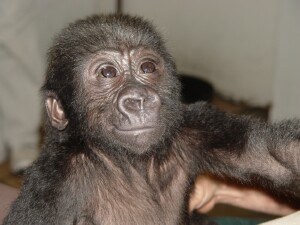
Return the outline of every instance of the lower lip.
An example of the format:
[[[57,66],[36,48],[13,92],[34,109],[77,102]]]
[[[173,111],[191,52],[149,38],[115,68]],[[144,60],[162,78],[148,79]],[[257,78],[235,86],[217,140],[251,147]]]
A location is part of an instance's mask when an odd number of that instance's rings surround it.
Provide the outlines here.
[[[129,133],[138,134],[151,131],[155,129],[152,127],[144,127],[146,128],[134,129],[126,130],[116,129],[118,128],[114,129],[118,132],[123,133]]]

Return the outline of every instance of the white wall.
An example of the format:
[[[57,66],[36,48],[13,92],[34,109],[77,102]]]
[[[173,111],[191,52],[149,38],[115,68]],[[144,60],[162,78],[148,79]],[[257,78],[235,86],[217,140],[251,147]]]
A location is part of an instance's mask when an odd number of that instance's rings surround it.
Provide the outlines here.
[[[273,104],[271,116],[271,120],[276,120],[291,117],[300,117],[300,0],[287,0],[283,2],[281,9],[281,18],[279,26],[279,33],[277,61],[275,67],[275,72]]]
[[[176,60],[179,71],[200,76],[212,82],[221,93],[238,100],[245,100],[257,105],[264,105],[270,103],[272,98],[274,66],[276,58],[276,50],[279,14],[279,0],[228,0],[224,1],[220,0],[150,0],[126,0],[124,6],[124,12],[132,14],[141,15],[154,21],[164,33],[170,48]]]
[[[49,47],[54,36],[58,32],[69,23],[75,21],[76,19],[80,19],[92,14],[99,13],[113,13],[115,10],[115,1],[109,0],[62,0],[48,0],[46,1],[37,1],[38,7],[39,9],[37,14],[39,38],[39,42],[41,49],[41,55],[45,56],[46,51]]]

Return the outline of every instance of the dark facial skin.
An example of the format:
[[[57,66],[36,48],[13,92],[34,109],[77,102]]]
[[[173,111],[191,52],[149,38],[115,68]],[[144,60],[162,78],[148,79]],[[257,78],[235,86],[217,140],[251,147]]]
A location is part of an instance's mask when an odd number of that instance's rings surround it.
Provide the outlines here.
[[[103,120],[101,117],[98,123],[97,119],[98,111],[93,110],[95,107],[93,102],[87,103],[87,108],[90,113],[90,127],[95,133],[100,125],[105,131],[107,136],[113,138],[119,145],[130,149],[138,154],[142,154],[158,141],[160,136],[165,132],[165,128],[162,122],[160,111],[161,111],[161,99],[157,91],[157,83],[162,82],[165,75],[163,61],[160,56],[153,51],[141,48],[129,49],[124,48],[122,51],[113,50],[101,51],[91,58],[85,66],[83,77],[85,95],[90,99],[96,98],[101,103],[97,106],[102,111],[102,115],[107,119]]]
[[[159,139],[165,132],[165,127],[162,122],[161,113],[161,99],[157,91],[158,88],[157,83],[163,82],[165,74],[163,60],[160,56],[153,51],[142,48],[137,48],[129,50],[125,48],[122,51],[114,50],[101,51],[91,57],[84,66],[84,70],[82,79],[84,84],[83,89],[83,93],[87,99],[96,99],[97,105],[92,100],[85,103],[88,113],[88,125],[91,131],[97,135],[100,128],[105,131],[105,137],[113,139],[121,146],[129,149],[137,154],[141,154],[148,150],[152,145],[157,143]],[[63,129],[67,126],[68,122],[62,108],[51,95],[46,101],[48,115],[52,121],[52,125],[59,129]],[[102,117],[98,119],[99,109],[102,113]],[[107,118],[104,121],[103,117]]]
[[[239,117],[221,112],[202,101],[192,105],[183,105],[180,101],[180,85],[177,78],[175,65],[160,36],[153,26],[148,22],[136,17],[110,15],[112,16],[94,16],[71,24],[59,34],[49,52],[48,67],[42,91],[45,104],[45,141],[39,159],[26,172],[21,193],[4,222],[5,225],[43,224],[102,225],[181,225],[197,224],[214,225],[216,223],[196,213],[188,214],[188,198],[194,180],[197,175],[204,173],[235,181],[247,185],[254,185],[282,196],[291,202],[300,203],[300,142],[300,121],[296,120],[285,121],[273,125],[245,117]]]

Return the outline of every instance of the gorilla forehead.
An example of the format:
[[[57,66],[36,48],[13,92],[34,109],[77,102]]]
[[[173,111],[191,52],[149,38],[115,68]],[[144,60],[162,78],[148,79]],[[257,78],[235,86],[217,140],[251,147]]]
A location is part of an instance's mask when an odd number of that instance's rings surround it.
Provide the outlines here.
[[[71,24],[63,30],[56,42],[55,46],[59,47],[61,45],[65,46],[65,51],[69,54],[73,52],[77,54],[91,53],[106,49],[115,49],[120,50],[125,47],[129,49],[141,46],[153,49],[163,55],[166,51],[164,46],[164,42],[152,24],[138,17],[133,17],[126,15],[95,15],[82,20],[80,20]]]

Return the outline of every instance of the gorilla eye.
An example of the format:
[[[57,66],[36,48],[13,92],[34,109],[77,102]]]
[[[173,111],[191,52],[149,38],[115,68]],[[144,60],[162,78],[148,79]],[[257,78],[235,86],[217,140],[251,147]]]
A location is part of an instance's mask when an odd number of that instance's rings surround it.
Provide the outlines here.
[[[115,68],[111,66],[106,66],[100,69],[101,76],[102,75],[106,78],[111,78],[116,77],[117,73],[117,72],[116,68]]]
[[[145,62],[141,64],[141,70],[142,70],[144,74],[151,73],[153,73],[156,69],[155,64],[151,62]]]

